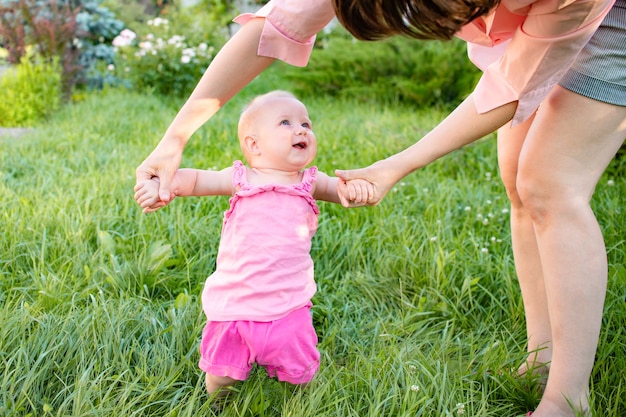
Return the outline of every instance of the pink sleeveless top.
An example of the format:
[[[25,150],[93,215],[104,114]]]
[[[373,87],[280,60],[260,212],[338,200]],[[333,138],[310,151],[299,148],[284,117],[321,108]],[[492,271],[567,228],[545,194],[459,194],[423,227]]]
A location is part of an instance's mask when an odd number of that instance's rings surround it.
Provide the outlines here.
[[[319,209],[311,193],[312,184],[316,181],[317,167],[310,167],[304,171],[302,182],[295,184],[273,184],[253,185],[248,182],[245,167],[241,161],[234,161],[233,185],[239,190],[230,200],[230,207],[225,213],[215,272],[206,280],[202,296],[202,307],[209,321],[231,321],[242,320],[266,322],[276,320],[309,303],[316,290],[313,262],[310,255],[311,241],[317,229]]]

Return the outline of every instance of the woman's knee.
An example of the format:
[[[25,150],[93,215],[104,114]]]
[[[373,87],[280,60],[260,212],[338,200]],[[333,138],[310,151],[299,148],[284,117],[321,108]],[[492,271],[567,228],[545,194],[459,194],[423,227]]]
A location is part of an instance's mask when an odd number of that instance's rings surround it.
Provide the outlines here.
[[[518,192],[517,181],[517,170],[509,170],[501,168],[500,173],[500,177],[504,186],[507,196],[510,201],[513,208],[522,208],[523,205]]]
[[[553,191],[547,182],[533,176],[528,176],[520,175],[517,181],[516,189],[518,200],[535,224],[542,224],[546,222],[551,214],[556,214],[560,210],[559,206],[566,200],[565,196]]]

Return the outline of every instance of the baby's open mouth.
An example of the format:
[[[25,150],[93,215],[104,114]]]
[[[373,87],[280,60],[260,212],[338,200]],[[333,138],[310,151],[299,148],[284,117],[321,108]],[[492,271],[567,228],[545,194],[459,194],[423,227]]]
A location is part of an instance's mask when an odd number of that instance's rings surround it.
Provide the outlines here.
[[[299,142],[292,146],[297,148],[300,149],[306,149],[307,145],[305,142]]]

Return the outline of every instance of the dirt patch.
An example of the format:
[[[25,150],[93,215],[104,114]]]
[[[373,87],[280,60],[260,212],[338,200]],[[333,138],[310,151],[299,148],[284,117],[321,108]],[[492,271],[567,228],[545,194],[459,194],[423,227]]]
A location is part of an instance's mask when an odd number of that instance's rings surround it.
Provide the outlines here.
[[[6,136],[10,137],[17,138],[23,135],[32,131],[34,130],[30,128],[4,128],[0,127],[0,137],[4,137]]]

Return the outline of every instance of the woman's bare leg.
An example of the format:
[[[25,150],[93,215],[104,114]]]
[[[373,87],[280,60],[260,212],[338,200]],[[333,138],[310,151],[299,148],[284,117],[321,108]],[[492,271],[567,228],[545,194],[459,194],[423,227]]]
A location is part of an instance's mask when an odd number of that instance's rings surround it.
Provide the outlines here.
[[[526,318],[528,359],[520,367],[518,371],[521,375],[530,369],[542,374],[546,374],[551,360],[552,353],[551,342],[552,336],[542,268],[533,224],[530,214],[522,204],[517,191],[518,162],[523,144],[534,118],[534,117],[513,128],[507,125],[498,131],[498,159],[500,172],[508,197],[511,202],[510,224],[511,228],[512,244],[516,270],[522,294]]]
[[[538,112],[520,152],[517,182],[518,195],[533,221],[545,284],[552,335],[552,361],[544,395],[533,417],[575,416],[575,411],[586,411],[588,407],[588,387],[598,341],[606,289],[607,271],[606,251],[601,231],[589,204],[597,182],[626,137],[626,107],[613,106],[584,97],[557,86]]]

